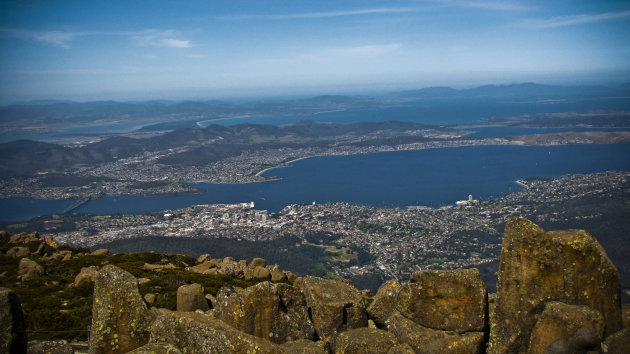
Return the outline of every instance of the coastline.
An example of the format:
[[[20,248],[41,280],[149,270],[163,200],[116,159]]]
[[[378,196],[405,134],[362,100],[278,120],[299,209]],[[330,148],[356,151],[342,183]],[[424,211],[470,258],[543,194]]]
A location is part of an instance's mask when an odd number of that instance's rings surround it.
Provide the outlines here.
[[[278,168],[285,168],[293,166],[291,164],[301,160],[319,156],[325,156],[323,155],[314,155],[312,156],[306,156],[287,161],[275,166],[269,167],[266,168],[254,174],[255,177],[261,177],[262,174],[270,170]],[[273,179],[271,180],[279,180],[281,179],[277,177]]]

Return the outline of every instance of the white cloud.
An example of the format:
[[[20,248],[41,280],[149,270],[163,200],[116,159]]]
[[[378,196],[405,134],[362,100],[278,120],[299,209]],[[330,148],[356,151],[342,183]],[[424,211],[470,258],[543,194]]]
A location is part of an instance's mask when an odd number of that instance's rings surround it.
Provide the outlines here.
[[[531,19],[520,22],[521,25],[525,27],[536,28],[550,28],[570,26],[598,22],[602,22],[626,18],[630,17],[630,10],[618,12],[612,12],[597,14],[585,14],[569,16],[563,16],[546,19]]]
[[[192,47],[192,41],[174,38],[178,34],[171,30],[163,30],[149,29],[138,31],[70,31],[64,30],[42,31],[35,31],[22,29],[2,28],[0,34],[12,37],[33,40],[64,48],[71,48],[71,42],[83,37],[100,35],[128,37],[132,39],[140,46],[157,46],[177,48],[187,48]]]
[[[405,13],[416,12],[422,10],[419,8],[414,8],[399,7],[395,8],[374,8],[351,10],[328,11],[322,12],[288,13],[290,14],[263,14],[245,15],[223,16],[213,16],[213,18],[231,20],[246,20],[250,19],[271,20],[286,20],[297,19],[320,18],[355,16],[377,14]]]
[[[372,56],[385,54],[399,49],[402,45],[395,43],[391,44],[373,45],[367,45],[351,47],[339,48],[333,48],[326,50],[327,54],[335,55],[352,56]]]
[[[465,0],[431,0],[431,2],[441,5],[460,7],[476,8],[480,9],[498,11],[520,11],[525,10],[528,8],[521,4],[511,1],[487,1]]]

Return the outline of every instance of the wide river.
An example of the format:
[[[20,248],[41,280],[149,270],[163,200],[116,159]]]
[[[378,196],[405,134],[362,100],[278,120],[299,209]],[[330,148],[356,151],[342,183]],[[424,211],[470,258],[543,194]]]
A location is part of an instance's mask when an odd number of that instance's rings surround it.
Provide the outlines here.
[[[166,197],[115,196],[89,201],[74,212],[99,214],[151,212],[183,208],[197,204],[230,203],[254,201],[257,209],[266,209],[272,212],[278,211],[287,205],[297,203],[322,203],[339,201],[383,207],[404,207],[414,205],[437,207],[454,204],[458,200],[466,199],[470,193],[477,199],[488,200],[521,190],[521,186],[514,182],[519,179],[543,177],[552,178],[567,174],[630,169],[630,144],[609,145],[527,146],[482,146],[381,153],[364,155],[315,157],[295,162],[292,167],[269,170],[264,174],[282,177],[277,181],[239,185],[197,184],[208,191],[204,194]],[[72,201],[48,201],[29,198],[0,199],[0,221],[20,221],[44,214],[59,213],[73,203]]]

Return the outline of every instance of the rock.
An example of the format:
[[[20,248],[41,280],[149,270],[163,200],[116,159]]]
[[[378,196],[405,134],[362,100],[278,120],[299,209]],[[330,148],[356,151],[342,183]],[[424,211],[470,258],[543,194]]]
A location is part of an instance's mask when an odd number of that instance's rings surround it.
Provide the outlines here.
[[[18,280],[24,282],[34,279],[40,276],[44,273],[44,269],[37,263],[27,258],[22,258],[19,263],[18,270]]]
[[[208,261],[204,261],[206,262],[201,263],[190,268],[190,271],[201,274],[208,274],[208,270],[212,269],[210,268],[214,268],[217,266],[213,263]]]
[[[274,265],[274,266],[270,268],[271,281],[277,282],[280,281],[287,280],[286,274],[281,270],[280,269],[278,265]]]
[[[137,281],[139,286],[141,286],[150,282],[151,280],[148,278],[138,278]]]
[[[197,258],[196,263],[199,264],[203,263],[213,258],[211,256],[210,254],[202,254]]]
[[[22,308],[19,300],[16,294],[10,289],[0,287],[0,353],[26,353],[27,349],[27,343],[26,328]]]
[[[257,280],[267,280],[271,278],[270,270],[264,267],[259,266],[254,269],[253,276],[253,278]]]
[[[65,340],[58,340],[54,341],[46,341],[28,342],[28,354],[73,354],[73,350],[71,345]]]
[[[266,267],[267,264],[265,259],[259,258],[254,258],[250,263],[248,266],[249,268],[254,269],[258,267]]]
[[[484,331],[486,327],[487,295],[485,286],[478,269],[459,269],[457,270],[432,270],[418,271],[412,274],[410,281],[400,289],[396,306],[397,310],[405,317],[425,327],[435,329],[460,332]]]
[[[181,312],[201,310],[204,311],[210,310],[204,294],[204,288],[199,284],[191,284],[189,285],[184,285],[179,287],[177,291],[177,311],[183,311]]]
[[[71,259],[72,259],[73,256],[72,251],[66,250],[62,250],[57,253],[61,254],[63,256],[62,261],[67,261]]]
[[[98,249],[91,252],[90,255],[97,256],[103,256],[108,255],[110,254],[109,250],[105,249]]]
[[[415,352],[412,347],[408,344],[404,343],[400,344],[398,344],[390,348],[390,350],[386,353],[389,354],[415,354]]]
[[[537,225],[523,218],[514,218],[507,223],[505,228],[497,286],[497,298],[495,317],[490,336],[489,353],[519,352],[527,350],[531,333],[545,302],[553,300],[573,305],[585,305],[599,311],[603,316],[605,324],[605,336],[621,328],[619,273],[597,241],[584,230],[574,230],[546,232]]]
[[[380,328],[385,327],[385,322],[395,309],[397,300],[398,293],[401,287],[400,283],[396,280],[389,280],[380,286],[372,302],[367,310],[369,316]]]
[[[416,353],[459,353],[463,354],[484,353],[484,332],[471,332],[459,334],[455,332],[431,329],[418,324],[404,317],[399,312],[395,312],[386,322],[388,331],[394,334],[399,342],[408,344]]]
[[[364,353],[387,353],[394,345],[398,344],[398,342],[393,334],[383,330],[367,328],[356,328],[340,333],[334,341],[334,349],[335,353],[355,353],[359,354]]]
[[[110,265],[106,265],[99,272],[95,280],[91,332],[89,343],[89,353],[127,352],[140,347],[148,343],[151,324],[155,316],[147,307],[139,291],[136,279],[129,273],[117,267]]]
[[[145,263],[143,266],[143,268],[147,270],[154,271],[158,272],[163,270],[164,269],[173,269],[177,268],[176,266],[171,263],[165,264],[167,265],[161,264],[153,264]]]
[[[44,241],[42,241],[35,252],[33,252],[33,255],[42,256],[49,256],[55,253],[56,249],[50,246]]]
[[[216,299],[213,295],[208,293],[209,294],[205,294],[205,297],[210,308],[211,309],[217,308],[216,307],[216,303],[217,305]]]
[[[6,252],[6,256],[19,258],[26,257],[30,255],[30,250],[26,247],[13,247]]]
[[[83,267],[75,278],[73,283],[72,286],[79,286],[85,283],[93,283],[95,280],[98,273],[98,267],[94,266],[89,266],[91,267]]]
[[[630,347],[630,328],[626,328],[607,337],[601,346],[603,353],[618,354],[627,354]]]
[[[218,273],[228,275],[234,277],[243,277],[244,268],[238,262],[234,261],[232,257],[226,257],[217,267]]]
[[[364,306],[360,292],[352,285],[348,281],[338,280],[331,280],[308,276],[302,279],[301,283],[302,291],[305,296],[308,307],[311,311],[313,323],[318,334],[321,339],[328,342],[338,333],[349,329],[363,327],[367,327],[367,313]]]
[[[10,237],[6,231],[2,230],[0,230],[0,241],[9,241]]]
[[[57,241],[51,236],[46,236],[45,239],[45,243],[49,246],[54,249],[58,249],[59,247],[59,245]]]
[[[157,299],[157,295],[152,293],[146,293],[143,298],[149,305],[153,305]]]
[[[298,339],[300,340],[290,341],[280,345],[281,352],[288,354],[294,354],[298,353],[305,354],[328,354],[325,343],[322,341],[313,342],[313,341],[305,339]]]
[[[168,343],[186,353],[281,353],[280,348],[269,341],[237,330],[219,320],[206,315],[194,312],[172,312],[163,310],[152,324],[150,341],[156,343]]]
[[[23,232],[22,233],[14,235],[9,238],[9,243],[14,244],[27,244],[31,242],[40,241],[41,241],[41,238],[37,232],[32,233],[28,234]]]
[[[179,349],[172,345],[167,343],[150,343],[143,346],[133,350],[126,354],[180,354],[182,353]]]
[[[309,317],[305,297],[297,288],[283,283],[275,284],[268,282],[263,282],[245,289],[224,287],[217,293],[215,311],[215,316],[233,327],[246,333],[270,340],[276,343],[281,343],[297,339],[315,339],[315,329]]]
[[[539,353],[544,352],[546,348],[559,339],[570,339],[580,328],[591,328],[595,334],[597,345],[601,342],[604,330],[604,325],[602,315],[597,311],[585,306],[569,305],[559,302],[547,302],[545,308],[532,331],[529,346],[529,352],[534,353]],[[573,341],[575,350],[588,349],[592,346],[582,347],[589,344],[582,331]]]
[[[622,304],[622,319],[623,327],[625,328],[630,327],[630,304]]]

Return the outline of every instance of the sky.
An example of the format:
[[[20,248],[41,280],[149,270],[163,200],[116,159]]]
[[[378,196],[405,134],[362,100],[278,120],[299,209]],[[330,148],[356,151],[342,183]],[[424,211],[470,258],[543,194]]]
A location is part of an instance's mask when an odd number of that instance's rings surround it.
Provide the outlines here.
[[[284,1],[238,0],[186,1],[94,0],[22,1],[0,0],[0,104],[28,100],[57,99],[78,100],[203,99],[354,92],[372,92],[436,86],[468,87],[477,85],[534,82],[569,85],[580,84],[619,84],[630,81],[630,1],[532,0],[422,0],[410,1],[344,0],[294,0]]]

